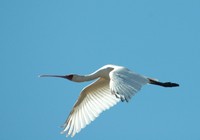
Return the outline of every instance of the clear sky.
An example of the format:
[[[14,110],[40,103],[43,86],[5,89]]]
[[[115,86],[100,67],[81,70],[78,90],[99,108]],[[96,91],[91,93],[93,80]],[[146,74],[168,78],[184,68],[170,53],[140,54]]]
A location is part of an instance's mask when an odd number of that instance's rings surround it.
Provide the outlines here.
[[[164,81],[170,81],[180,83],[180,88],[165,88],[149,85],[145,86],[129,103],[120,103],[109,110],[103,113],[93,122],[74,137],[73,140],[104,140],[108,139],[119,140],[123,139],[146,140],[200,140],[200,92],[199,88],[200,70],[200,0],[169,0],[165,1],[155,0],[46,0],[36,0],[32,1],[22,0],[0,0],[0,7],[0,88],[0,140],[66,140],[65,136],[60,134],[61,128],[59,127],[63,124],[79,94],[80,90],[89,83],[75,83],[61,79],[44,79],[36,77],[40,74],[66,74],[70,73],[87,74],[92,72],[106,64],[113,64],[125,66],[138,73]]]

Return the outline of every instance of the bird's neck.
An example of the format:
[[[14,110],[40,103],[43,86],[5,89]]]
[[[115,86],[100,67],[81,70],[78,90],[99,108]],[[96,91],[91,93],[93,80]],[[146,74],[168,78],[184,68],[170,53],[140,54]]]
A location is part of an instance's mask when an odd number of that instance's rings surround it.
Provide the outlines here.
[[[93,74],[83,75],[74,75],[72,79],[72,81],[77,82],[81,82],[90,81],[96,79],[100,77],[100,72],[96,71],[98,72],[91,73]]]

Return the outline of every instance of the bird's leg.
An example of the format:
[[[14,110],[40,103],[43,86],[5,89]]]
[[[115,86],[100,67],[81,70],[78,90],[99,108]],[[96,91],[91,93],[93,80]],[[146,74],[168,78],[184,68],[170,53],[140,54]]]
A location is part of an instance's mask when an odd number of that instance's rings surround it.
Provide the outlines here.
[[[148,78],[150,84],[159,85],[159,86],[168,87],[175,87],[179,86],[179,84],[170,82],[161,82]]]

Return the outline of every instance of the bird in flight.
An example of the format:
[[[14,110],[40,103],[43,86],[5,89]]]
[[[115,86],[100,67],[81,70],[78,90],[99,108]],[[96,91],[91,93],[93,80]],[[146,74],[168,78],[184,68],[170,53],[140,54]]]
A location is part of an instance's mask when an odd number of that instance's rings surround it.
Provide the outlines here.
[[[124,102],[124,101],[128,102],[143,86],[147,84],[151,84],[166,87],[176,87],[180,84],[169,82],[159,82],[159,81],[136,73],[124,67],[115,65],[105,65],[96,71],[88,75],[79,75],[75,74],[63,75],[41,75],[38,77],[55,77],[67,79],[71,81],[78,82],[83,82],[98,79],[86,87],[82,90],[78,99],[72,109],[70,113],[63,126],[62,134],[66,133],[66,136],[70,136],[72,137],[97,117],[101,114],[100,113],[108,109],[116,104],[121,101]]]

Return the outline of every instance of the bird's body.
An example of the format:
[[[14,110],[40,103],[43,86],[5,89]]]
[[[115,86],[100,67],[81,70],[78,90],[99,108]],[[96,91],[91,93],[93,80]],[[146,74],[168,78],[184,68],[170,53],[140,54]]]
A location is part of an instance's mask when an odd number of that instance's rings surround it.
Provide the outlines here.
[[[178,84],[169,82],[163,83],[141,75],[135,73],[126,68],[121,66],[111,65],[106,65],[89,75],[82,75],[72,74],[63,76],[55,75],[42,75],[39,77],[55,77],[64,78],[76,82],[82,82],[97,79],[97,80],[82,90],[80,95],[78,99],[64,124],[62,133],[67,133],[67,136],[73,136],[97,117],[98,117],[100,113],[107,109],[108,109],[116,104],[120,101],[124,101],[128,102],[131,98],[136,93],[141,89],[143,85],[152,84],[167,87],[172,87],[179,86]]]

